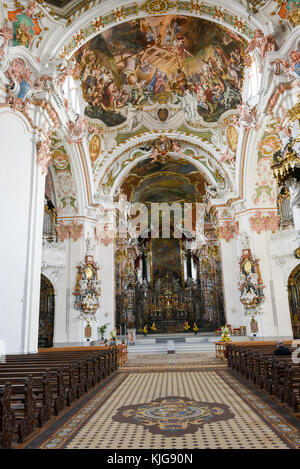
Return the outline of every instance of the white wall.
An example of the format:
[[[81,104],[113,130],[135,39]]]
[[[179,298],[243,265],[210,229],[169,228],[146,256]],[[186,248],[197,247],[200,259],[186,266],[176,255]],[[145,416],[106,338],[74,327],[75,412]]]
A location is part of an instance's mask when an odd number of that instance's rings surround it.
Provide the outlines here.
[[[226,318],[226,323],[231,325],[234,328],[248,325],[243,311],[243,306],[240,301],[240,292],[238,289],[238,285],[240,268],[238,260],[237,249],[237,243],[236,239],[232,239],[228,242],[223,239],[220,240],[222,267],[225,310]]]
[[[0,112],[0,190],[1,232],[0,255],[1,263],[0,276],[1,302],[2,306],[0,312],[0,339],[5,341],[6,353],[25,353],[37,351],[39,306],[43,207],[44,177],[36,163],[35,146],[32,141],[31,129],[27,127],[22,117],[9,111]]]

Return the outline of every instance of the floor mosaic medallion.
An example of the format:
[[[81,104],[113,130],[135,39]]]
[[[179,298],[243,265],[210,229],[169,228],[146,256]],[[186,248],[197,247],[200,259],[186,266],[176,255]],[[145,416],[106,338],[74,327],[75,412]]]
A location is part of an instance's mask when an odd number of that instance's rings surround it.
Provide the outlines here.
[[[140,424],[147,428],[152,434],[158,433],[167,436],[178,436],[190,433],[194,433],[202,426],[206,423],[210,423],[222,420],[227,420],[234,417],[234,415],[226,404],[201,402],[188,398],[176,396],[156,399],[144,404],[126,406],[118,409],[118,413],[112,419],[121,423]]]

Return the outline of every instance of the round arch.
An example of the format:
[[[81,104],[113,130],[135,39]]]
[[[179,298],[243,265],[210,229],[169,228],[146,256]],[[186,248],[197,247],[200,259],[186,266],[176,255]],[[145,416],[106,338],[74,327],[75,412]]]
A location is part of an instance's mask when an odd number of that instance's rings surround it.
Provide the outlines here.
[[[132,155],[135,149],[142,145],[162,136],[174,139],[180,144],[186,144],[196,148],[199,153],[200,150],[203,154],[203,160],[207,160],[210,163],[211,169],[199,158],[181,153],[170,152],[171,156],[182,158],[196,167],[204,176],[209,183],[216,185],[216,180],[213,174],[214,170],[218,170],[229,186],[229,190],[233,190],[234,184],[234,177],[230,169],[220,162],[221,156],[208,142],[204,142],[195,136],[189,135],[184,135],[180,132],[163,131],[154,133],[150,132],[139,137],[133,137],[125,144],[118,146],[116,150],[107,161],[102,171],[99,175],[96,185],[99,196],[99,187],[104,184],[109,180],[109,174],[117,169],[117,174],[111,187],[110,196],[113,197],[118,187],[135,165],[149,157],[151,153],[148,152],[135,158]],[[126,155],[125,159],[121,158]]]

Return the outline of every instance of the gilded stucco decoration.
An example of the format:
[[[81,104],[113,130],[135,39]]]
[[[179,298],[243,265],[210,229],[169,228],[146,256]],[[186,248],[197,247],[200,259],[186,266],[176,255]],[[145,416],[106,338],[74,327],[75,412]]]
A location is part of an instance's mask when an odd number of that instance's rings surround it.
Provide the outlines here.
[[[250,249],[243,249],[240,261],[240,277],[238,287],[240,291],[240,300],[246,309],[250,309],[255,308],[261,304],[264,299],[264,295],[263,290],[265,287],[262,280],[260,270],[258,259],[255,259],[252,254]]]
[[[72,222],[68,224],[65,224],[64,220],[59,220],[56,226],[57,237],[59,241],[63,241],[67,239],[73,239],[75,242],[83,236],[83,224],[79,224],[76,220],[72,220]]]
[[[280,120],[278,119],[273,119],[267,126],[262,138],[258,146],[257,166],[255,180],[255,187],[253,197],[254,206],[273,206],[276,202],[276,183],[273,177],[272,166],[272,159],[274,152],[279,150],[282,144],[280,136],[282,132]]]
[[[48,26],[41,27],[40,20],[45,16],[42,11],[38,8],[38,3],[34,1],[30,1],[26,8],[22,3],[16,0],[14,2],[17,9],[13,11],[8,11],[8,19],[12,24],[13,46],[23,46],[27,48],[31,48],[35,38],[37,37],[39,43],[42,39],[41,35],[42,31],[48,31]]]
[[[276,0],[279,6],[277,13],[281,18],[286,20],[290,22],[294,28],[300,24],[300,4],[299,0]]]

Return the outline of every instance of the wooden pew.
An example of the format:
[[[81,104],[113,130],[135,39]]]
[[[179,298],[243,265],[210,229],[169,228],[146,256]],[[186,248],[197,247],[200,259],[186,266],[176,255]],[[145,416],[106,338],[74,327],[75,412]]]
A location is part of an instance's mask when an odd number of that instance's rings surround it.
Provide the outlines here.
[[[291,356],[274,356],[275,344],[256,344],[250,346],[233,344],[228,345],[228,359],[227,363],[229,368],[242,375],[261,389],[274,396],[282,403],[286,405],[294,412],[300,411],[300,365],[292,362]],[[294,350],[290,347],[291,353]]]
[[[15,425],[15,416],[14,412],[11,407],[11,384],[7,383],[4,385],[0,386],[0,448],[9,449],[11,446],[14,433]]]
[[[70,405],[79,397],[117,369],[119,362],[118,358],[119,352],[117,347],[108,347],[104,349],[81,349],[60,351],[56,350],[36,354],[22,355],[10,355],[6,357],[6,362],[0,366],[0,447],[10,447],[13,437],[17,433],[19,442],[23,442],[37,426],[41,427],[53,415],[58,415],[65,405]]]

